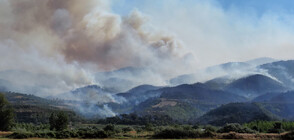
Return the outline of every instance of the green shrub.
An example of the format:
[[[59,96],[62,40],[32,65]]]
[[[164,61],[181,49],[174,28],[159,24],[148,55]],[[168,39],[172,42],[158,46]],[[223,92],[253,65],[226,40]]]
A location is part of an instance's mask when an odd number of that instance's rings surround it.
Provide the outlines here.
[[[56,138],[59,139],[64,139],[71,138],[71,132],[69,131],[60,131],[56,132]]]
[[[113,124],[109,124],[107,125],[102,129],[105,131],[110,131],[114,132],[115,130],[115,126]]]
[[[154,127],[151,123],[147,123],[144,127],[144,130],[149,131],[153,131],[154,130],[153,126]]]
[[[237,123],[230,123],[232,124],[227,124],[217,131],[220,133],[236,132],[239,133],[255,133],[255,131],[249,128],[244,126],[244,127]]]
[[[129,132],[135,130],[131,127],[130,126],[122,128],[122,130],[124,133]]]
[[[200,128],[199,125],[193,125],[192,128],[195,129],[199,129]]]
[[[152,136],[155,138],[162,138],[166,139],[166,138],[170,139],[174,139],[191,138],[197,138],[202,137],[202,133],[196,130],[186,130],[175,128],[171,128],[173,129],[167,128],[169,129],[165,129],[161,131],[157,132]]]
[[[207,125],[202,128],[207,132],[217,132],[217,128],[215,126]]]
[[[81,129],[80,129],[76,132],[79,138],[84,138],[82,139],[91,138],[107,138],[109,134],[110,133],[106,133],[105,131],[95,128],[83,128]]]
[[[294,130],[294,122],[282,121],[283,122],[269,121],[255,121],[248,123],[244,124],[244,126],[246,126],[252,129],[253,130],[261,132],[274,133],[280,133],[284,131],[290,131]]]
[[[18,139],[25,139],[34,137],[34,134],[30,132],[16,132],[8,136],[9,138]]]

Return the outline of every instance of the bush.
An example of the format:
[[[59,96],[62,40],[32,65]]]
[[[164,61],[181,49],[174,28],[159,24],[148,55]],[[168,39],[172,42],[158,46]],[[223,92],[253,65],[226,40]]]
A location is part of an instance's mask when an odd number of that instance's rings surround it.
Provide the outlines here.
[[[56,138],[59,139],[64,139],[71,138],[71,132],[69,131],[60,131],[56,133]]]
[[[273,126],[275,126],[273,128],[268,130],[268,133],[280,133],[284,132],[284,129],[282,127],[282,123],[280,122],[275,122]]]
[[[231,132],[244,133],[255,133],[255,131],[250,129],[251,128],[241,126],[241,125],[237,123],[233,123],[231,124],[227,124],[217,131],[220,133],[227,133]]]
[[[198,138],[202,136],[202,133],[198,131],[194,130],[186,130],[174,128],[167,128],[169,129],[165,129],[161,131],[155,133],[153,137],[156,138],[163,138],[174,139],[191,138]]]
[[[43,138],[55,138],[56,136],[55,132],[53,131],[48,131],[44,130],[46,131],[39,131],[35,132],[34,137]]]
[[[105,131],[95,128],[84,128],[80,129],[76,132],[79,138],[84,138],[82,139],[91,138],[107,138],[109,133],[106,133]]]
[[[126,127],[122,128],[122,130],[124,133],[129,132],[135,130],[133,128],[128,126],[129,127]]]
[[[195,129],[199,129],[200,128],[199,125],[193,125],[192,128]]]
[[[9,138],[18,139],[25,139],[34,137],[34,134],[30,132],[16,132],[8,136]]]
[[[103,129],[105,131],[109,131],[114,132],[115,130],[115,126],[111,124],[106,125]]]
[[[207,125],[202,128],[207,132],[217,132],[217,128],[213,126],[209,125]]]
[[[144,127],[144,130],[149,131],[153,131],[153,125],[151,123],[147,123]]]

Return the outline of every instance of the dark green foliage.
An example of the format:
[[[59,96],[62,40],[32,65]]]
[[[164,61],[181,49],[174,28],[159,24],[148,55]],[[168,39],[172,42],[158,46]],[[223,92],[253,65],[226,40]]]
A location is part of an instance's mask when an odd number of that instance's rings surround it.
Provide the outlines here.
[[[77,136],[78,134],[79,138],[85,138],[83,139],[90,138],[107,138],[108,136],[106,132],[102,130],[95,128],[91,127],[93,128],[87,127],[89,128],[82,128],[77,131]]]
[[[56,137],[56,133],[53,131],[39,131],[41,132],[36,132],[34,135],[34,137],[43,138],[55,138]]]
[[[114,124],[131,125],[145,125],[149,123],[157,125],[163,125],[174,124],[175,122],[173,119],[166,115],[150,115],[140,116],[134,113],[130,113],[132,114],[122,114],[118,116],[110,117],[103,119],[101,119],[97,122],[100,124]]]
[[[173,139],[191,138],[198,138],[203,136],[201,132],[196,130],[186,130],[179,128],[167,128],[169,129],[165,129],[161,131],[155,133],[153,137],[156,138]]]
[[[244,133],[255,133],[255,131],[250,129],[250,128],[242,126],[242,125],[235,123],[231,123],[233,124],[227,124],[218,130],[218,133],[227,133],[231,132]]]
[[[129,126],[127,127],[122,128],[122,130],[124,133],[129,132],[134,130],[134,128]]]
[[[113,124],[109,124],[107,125],[102,129],[105,131],[110,131],[114,132],[115,130],[115,126]]]
[[[75,122],[85,122],[85,119],[73,112],[70,107],[65,104],[63,100],[56,100],[58,99],[50,100],[42,98],[32,95],[23,94],[19,93],[7,92],[3,93],[7,99],[9,101],[15,112],[15,116],[16,122],[21,123],[29,123],[40,124],[49,123],[49,119],[48,119],[52,112],[64,111],[68,114],[70,121]]]
[[[266,133],[280,133],[286,131],[290,131],[294,130],[294,122],[287,122],[281,121],[283,122],[267,121],[255,121],[248,123],[244,124],[244,126],[246,126],[256,131]]]
[[[10,137],[8,138],[20,139],[24,139],[31,138],[35,136],[34,133],[30,132],[15,132],[7,137]]]
[[[71,138],[71,134],[72,135],[70,131],[59,131],[57,132],[56,133],[56,138],[60,139],[64,139]]]
[[[230,91],[239,95],[251,98],[257,97],[258,96],[269,92],[273,92],[278,91],[276,92],[283,91],[286,89],[282,84],[277,81],[272,79],[272,78],[259,74],[254,74],[256,75],[251,75],[247,77],[241,78],[237,80],[234,81],[227,86],[225,90]]]
[[[149,131],[153,131],[154,126],[150,123],[148,123],[144,126],[144,130]]]
[[[14,131],[20,129],[28,131],[35,131],[33,132],[40,130],[49,130],[50,126],[49,124],[41,124],[37,125],[30,123],[19,123],[15,124],[15,125],[13,129]]]
[[[14,115],[12,107],[10,105],[2,93],[0,93],[0,131],[6,131],[11,129],[13,125],[14,121]]]
[[[53,113],[51,114],[49,119],[50,129],[53,130],[61,131],[65,129],[67,129],[69,122],[67,114],[66,114],[63,112],[59,112],[57,113]]]
[[[280,122],[276,122],[273,124],[273,128],[271,129],[269,129],[268,133],[280,133],[284,132],[284,129],[282,127],[282,123]]]
[[[275,116],[266,110],[261,106],[259,104],[253,103],[232,103],[224,105],[223,105],[218,108],[215,109],[210,111],[209,112],[198,119],[198,123],[203,124],[208,124],[212,125],[221,126],[225,125],[227,123],[239,123],[241,124],[246,123],[257,120],[267,120],[265,121],[277,120]]]
[[[216,132],[218,130],[215,126],[207,125],[203,127],[204,130],[208,132]]]

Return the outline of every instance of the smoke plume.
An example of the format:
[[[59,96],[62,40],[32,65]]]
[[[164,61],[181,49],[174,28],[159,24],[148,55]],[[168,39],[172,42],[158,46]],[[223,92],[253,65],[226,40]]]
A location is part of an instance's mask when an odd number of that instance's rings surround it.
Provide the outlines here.
[[[137,10],[132,11],[129,15],[123,17],[112,12],[109,1],[91,0],[82,1],[76,0],[69,1],[41,0],[24,0],[20,1],[14,0],[10,1],[6,0],[2,0],[0,7],[1,11],[0,18],[0,57],[2,62],[0,65],[1,79],[9,81],[16,86],[9,88],[21,92],[31,93],[41,95],[55,94],[65,92],[81,86],[92,84],[102,84],[95,80],[93,73],[104,71],[114,70],[126,67],[143,67],[149,69],[151,75],[158,75],[159,84],[165,84],[163,79],[169,78],[183,71],[179,69],[171,69],[176,63],[180,68],[187,65],[187,58],[191,58],[191,54],[187,53],[183,44],[176,36],[170,33],[157,30],[148,22],[149,18]]]

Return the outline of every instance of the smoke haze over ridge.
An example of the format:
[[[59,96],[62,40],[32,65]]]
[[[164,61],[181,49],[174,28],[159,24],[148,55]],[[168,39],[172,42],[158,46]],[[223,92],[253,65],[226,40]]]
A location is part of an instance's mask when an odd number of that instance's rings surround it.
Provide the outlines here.
[[[242,61],[263,56],[281,59],[291,59],[294,51],[294,38],[292,14],[278,11],[268,12],[258,15],[253,10],[247,14],[242,13],[233,6],[225,9],[216,1],[189,1],[183,2],[176,0],[171,1],[163,0],[159,2],[153,1],[140,1],[141,6],[134,5],[126,14],[116,13],[115,6],[121,4],[122,9],[129,1],[88,0],[84,1],[74,0],[69,1],[43,0],[0,0],[0,72],[0,78],[9,81],[18,87],[17,91],[43,95],[63,93],[78,87],[93,84],[102,85],[94,77],[94,73],[104,71],[114,70],[130,66],[146,69],[144,73],[145,78],[135,79],[141,84],[167,85],[166,80],[181,74],[194,73],[199,68],[230,61]],[[38,86],[37,89],[26,90],[31,86]],[[24,74],[13,70],[24,71],[31,74]],[[12,72],[14,76],[7,75]]]

